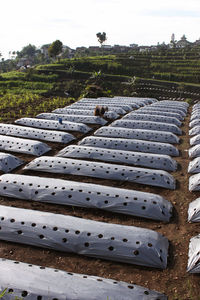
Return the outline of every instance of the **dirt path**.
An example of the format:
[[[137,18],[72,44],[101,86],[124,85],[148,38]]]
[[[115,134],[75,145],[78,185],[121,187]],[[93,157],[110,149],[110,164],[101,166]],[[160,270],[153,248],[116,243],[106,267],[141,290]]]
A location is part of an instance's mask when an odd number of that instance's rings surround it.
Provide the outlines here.
[[[76,208],[42,203],[38,203],[7,198],[0,198],[0,204],[18,207],[76,216],[104,222],[144,227],[155,230],[163,234],[169,239],[170,243],[169,262],[166,270],[159,270],[103,260],[50,250],[42,249],[35,247],[0,241],[0,257],[21,261],[64,270],[71,272],[100,276],[133,283],[153,289],[164,293],[169,296],[169,300],[196,300],[200,299],[199,291],[200,289],[200,279],[198,275],[191,275],[186,273],[189,239],[193,236],[199,233],[199,224],[187,224],[187,214],[188,204],[196,198],[199,193],[190,193],[188,190],[188,176],[187,171],[189,159],[187,151],[189,148],[188,125],[190,116],[191,107],[182,127],[183,133],[181,137],[181,142],[178,146],[181,155],[176,159],[179,164],[177,172],[172,173],[177,180],[177,187],[175,191],[168,190],[160,188],[144,186],[130,183],[120,183],[121,188],[135,189],[147,192],[157,193],[172,202],[175,208],[175,213],[173,218],[169,224],[165,224],[151,220],[146,220],[118,214],[101,211],[96,209]],[[29,174],[35,175],[61,178],[85,182],[99,183],[109,186],[115,186],[119,187],[119,182],[115,181],[108,181],[77,176],[68,176],[55,174],[35,173],[33,172]],[[23,173],[20,168],[16,173]],[[59,149],[54,148],[52,154]]]

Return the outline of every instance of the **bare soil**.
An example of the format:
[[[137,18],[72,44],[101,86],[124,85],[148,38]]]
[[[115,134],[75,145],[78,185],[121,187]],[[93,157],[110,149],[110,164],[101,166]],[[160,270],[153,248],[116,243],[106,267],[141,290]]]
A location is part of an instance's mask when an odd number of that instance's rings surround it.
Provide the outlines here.
[[[189,203],[198,197],[198,193],[191,193],[188,189],[188,175],[187,170],[189,161],[188,154],[189,145],[188,126],[190,115],[191,107],[182,127],[183,133],[181,137],[181,143],[177,146],[180,151],[180,156],[176,158],[178,164],[178,170],[172,173],[177,181],[177,187],[175,191],[170,190],[125,182],[111,181],[79,176],[51,174],[40,172],[24,172],[21,167],[11,173],[34,175],[45,177],[61,178],[71,180],[102,184],[108,186],[113,186],[130,189],[134,189],[146,192],[157,193],[173,203],[174,207],[174,215],[170,223],[165,223],[113,213],[95,209],[78,208],[28,201],[2,197],[0,199],[0,204],[10,206],[30,209],[75,216],[103,222],[143,227],[155,230],[163,234],[169,239],[170,243],[168,266],[166,270],[161,270],[114,262],[98,259],[86,257],[74,254],[66,253],[8,242],[0,241],[0,257],[15,260],[22,261],[31,264],[36,264],[72,272],[105,277],[136,284],[164,293],[169,296],[169,300],[196,300],[200,299],[200,276],[186,273],[188,254],[189,239],[193,236],[199,233],[199,224],[189,224],[187,221],[187,212]],[[47,143],[53,148],[49,155],[54,155],[66,145],[55,143]],[[31,156],[18,154],[17,156],[28,162],[34,158]],[[79,133],[77,137],[79,141],[82,137]]]

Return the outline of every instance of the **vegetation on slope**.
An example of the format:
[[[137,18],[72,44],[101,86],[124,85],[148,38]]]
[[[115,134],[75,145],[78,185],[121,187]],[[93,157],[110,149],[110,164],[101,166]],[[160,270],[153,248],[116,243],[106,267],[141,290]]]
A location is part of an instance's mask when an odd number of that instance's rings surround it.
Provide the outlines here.
[[[159,51],[148,53],[140,53],[136,51],[128,54],[108,55],[78,57],[70,59],[61,59],[54,63],[43,65],[39,65],[22,71],[14,71],[0,74],[0,96],[5,97],[8,93],[8,99],[12,93],[13,97],[19,95],[38,95],[40,100],[51,97],[50,101],[57,96],[63,99],[67,95],[75,100],[81,97],[96,97],[105,96],[110,97],[114,95],[160,97],[163,91],[158,89],[165,89],[165,97],[181,97],[194,98],[199,95],[192,95],[192,93],[200,93],[200,63],[199,59],[200,53],[200,49],[196,48],[194,49],[169,49],[165,51],[161,49]]]

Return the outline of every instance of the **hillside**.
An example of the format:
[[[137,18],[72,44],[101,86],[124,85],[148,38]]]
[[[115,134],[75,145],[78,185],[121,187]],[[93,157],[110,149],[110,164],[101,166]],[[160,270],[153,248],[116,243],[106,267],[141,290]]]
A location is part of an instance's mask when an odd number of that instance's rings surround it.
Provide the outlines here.
[[[99,56],[82,57],[70,59],[63,59],[58,62],[44,65],[37,65],[29,69],[22,71],[14,71],[0,74],[0,95],[11,94],[18,95],[26,93],[37,95],[47,98],[57,96],[66,98],[66,94],[75,101],[81,97],[92,97],[120,95],[129,96],[142,96],[154,97],[159,99],[168,98],[177,99],[181,98],[185,99],[189,98],[194,100],[198,98],[200,93],[200,71],[199,50],[196,48],[191,50],[179,49],[173,49],[163,52],[141,53],[135,52],[126,54]]]

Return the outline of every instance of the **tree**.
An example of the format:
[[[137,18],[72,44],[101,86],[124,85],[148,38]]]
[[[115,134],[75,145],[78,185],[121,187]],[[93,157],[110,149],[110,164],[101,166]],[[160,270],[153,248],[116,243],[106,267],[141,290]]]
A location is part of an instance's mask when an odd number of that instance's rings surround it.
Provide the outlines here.
[[[63,45],[61,41],[59,40],[57,40],[53,42],[48,49],[48,53],[50,57],[52,57],[56,58],[56,56],[60,54],[62,51]]]
[[[102,44],[107,40],[106,33],[104,32],[102,33],[100,32],[96,34],[96,35],[98,39],[98,41],[101,45],[102,48]]]
[[[29,57],[29,58],[33,57],[36,53],[36,46],[30,44],[24,47],[23,48],[20,52],[17,52],[18,57]]]

